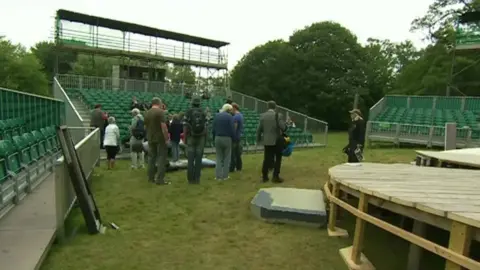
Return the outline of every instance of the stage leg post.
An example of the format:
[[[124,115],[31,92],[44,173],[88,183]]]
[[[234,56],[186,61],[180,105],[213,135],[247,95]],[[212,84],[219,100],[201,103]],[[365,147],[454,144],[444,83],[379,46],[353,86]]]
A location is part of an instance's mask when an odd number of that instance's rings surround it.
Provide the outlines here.
[[[364,235],[366,223],[364,220],[357,216],[356,222],[354,238],[352,246],[342,249],[339,251],[342,258],[346,263],[349,270],[374,270],[375,268],[362,252],[363,248]],[[361,193],[359,201],[358,210],[367,213],[368,207],[368,195]]]
[[[469,255],[471,240],[471,230],[470,226],[453,220],[450,231],[450,235],[449,244],[448,248],[453,251],[463,255],[468,256]],[[447,260],[445,270],[464,270],[461,266]]]
[[[407,270],[420,270],[420,262],[423,249],[420,247],[416,245],[411,243],[409,249],[408,259],[407,266]],[[416,220],[414,220],[412,232],[415,234],[424,238],[424,237],[426,233],[426,224],[420,221]]]
[[[336,227],[337,214],[339,209],[339,207],[331,200],[330,199],[329,205],[330,209],[329,216],[328,227],[327,231],[329,236],[338,237],[348,237],[348,233],[346,230]],[[332,185],[332,195],[336,198],[338,198],[340,191],[339,185],[337,182],[333,182]]]

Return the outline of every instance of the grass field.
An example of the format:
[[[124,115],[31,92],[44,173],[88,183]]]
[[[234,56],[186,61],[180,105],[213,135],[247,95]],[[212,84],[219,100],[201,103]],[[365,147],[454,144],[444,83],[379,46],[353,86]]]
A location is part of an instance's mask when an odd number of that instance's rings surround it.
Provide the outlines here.
[[[318,270],[345,269],[345,265],[338,254],[338,249],[351,245],[352,239],[329,238],[325,229],[315,229],[296,226],[267,224],[254,218],[249,209],[249,203],[259,188],[273,185],[260,183],[260,173],[262,154],[244,154],[244,171],[232,175],[229,181],[219,183],[214,180],[214,169],[205,169],[202,173],[202,183],[198,186],[187,185],[185,171],[168,174],[168,178],[173,182],[171,186],[157,186],[147,183],[145,171],[130,171],[128,161],[120,161],[115,171],[107,171],[104,164],[96,170],[93,180],[93,187],[104,222],[114,222],[121,227],[118,231],[108,229],[105,235],[90,236],[86,234],[80,212],[75,209],[68,221],[68,225],[76,234],[64,243],[54,245],[41,270],[54,270],[79,269],[83,270],[106,269],[124,270],[143,269],[266,269],[314,269]],[[329,146],[325,148],[295,151],[292,157],[285,159],[281,174],[286,181],[280,186],[320,189],[328,178],[328,168],[346,160],[341,151],[347,139],[345,134],[334,133],[329,136]],[[405,270],[407,243],[372,226],[368,226],[366,234],[366,254],[378,269]],[[365,157],[367,161],[388,163],[412,161],[415,155],[412,149],[366,149]],[[351,231],[354,225],[352,217],[346,216],[341,225]]]

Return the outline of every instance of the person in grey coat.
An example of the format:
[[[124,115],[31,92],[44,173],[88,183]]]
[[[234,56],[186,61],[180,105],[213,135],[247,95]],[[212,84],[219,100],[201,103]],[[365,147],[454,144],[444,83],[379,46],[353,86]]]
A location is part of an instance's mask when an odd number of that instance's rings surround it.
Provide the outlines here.
[[[212,126],[213,136],[213,140],[215,145],[216,153],[216,169],[215,173],[216,177],[216,180],[221,181],[226,180],[230,177],[228,176],[230,169],[231,155],[232,145],[232,141],[235,135],[234,120],[232,115],[233,109],[232,105],[226,103],[222,108],[220,113],[216,114],[214,118]]]
[[[143,150],[143,142],[145,138],[145,129],[143,123],[145,118],[141,114],[139,108],[134,108],[132,111],[132,119],[130,127],[130,133],[131,135],[129,145],[130,143],[131,155],[131,168],[134,169],[140,168],[144,168],[145,164],[144,158],[145,154]]]
[[[273,168],[273,176],[272,181],[278,183],[283,182],[283,180],[280,176],[280,171],[281,167],[283,146],[284,142],[281,141],[284,140],[282,135],[286,128],[285,122],[282,115],[276,112],[276,103],[273,101],[268,101],[267,106],[268,110],[260,116],[259,125],[257,129],[257,143],[263,143],[264,147],[264,158],[262,168],[262,174],[263,182],[268,182],[269,180],[268,174],[270,169]]]

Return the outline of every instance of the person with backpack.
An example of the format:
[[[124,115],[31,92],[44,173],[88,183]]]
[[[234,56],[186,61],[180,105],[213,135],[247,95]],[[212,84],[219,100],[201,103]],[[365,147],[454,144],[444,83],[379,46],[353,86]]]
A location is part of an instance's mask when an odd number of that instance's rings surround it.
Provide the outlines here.
[[[146,134],[144,124],[144,118],[141,114],[139,108],[134,108],[132,111],[132,119],[130,128],[131,136],[130,140],[131,158],[132,163],[131,165],[131,169],[144,168],[144,158],[143,143]]]
[[[187,146],[187,158],[188,162],[187,171],[187,179],[190,184],[199,184],[200,182],[203,155],[207,132],[207,119],[205,111],[200,106],[202,101],[198,98],[192,98],[192,107],[184,114],[184,142]]]

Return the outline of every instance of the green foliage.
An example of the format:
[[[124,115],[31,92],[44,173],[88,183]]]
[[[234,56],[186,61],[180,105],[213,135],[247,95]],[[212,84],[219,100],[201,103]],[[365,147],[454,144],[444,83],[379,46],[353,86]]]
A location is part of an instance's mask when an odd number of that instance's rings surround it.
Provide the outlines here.
[[[12,44],[10,41],[0,37],[0,86],[3,87],[22,91],[40,95],[48,95],[49,93],[48,82],[44,72],[42,72],[42,66],[36,57],[31,53],[27,52],[25,48],[19,45]]]
[[[232,72],[231,79],[232,89],[237,90],[267,100],[272,99],[285,106],[314,117],[328,121],[333,129],[344,129],[349,121],[348,111],[352,108],[354,96],[356,92],[362,93],[361,107],[365,108],[371,105],[383,96],[385,81],[390,81],[390,75],[380,67],[387,62],[381,49],[366,49],[359,44],[356,37],[349,30],[334,22],[322,22],[314,24],[294,33],[290,38],[288,42],[280,40],[272,41],[255,48],[242,58]],[[374,90],[375,98],[370,98],[368,89]]]
[[[49,80],[53,79],[55,72],[55,64],[58,56],[58,73],[63,74],[68,73],[72,71],[73,66],[77,59],[77,54],[70,52],[57,51],[54,42],[42,41],[37,43],[31,48],[31,52],[35,55],[42,65],[43,66],[43,70]]]
[[[76,74],[88,76],[107,77],[112,77],[112,66],[119,63],[117,60],[112,58],[95,55],[78,55],[77,61],[74,64],[71,73]]]
[[[195,84],[196,80],[196,74],[194,70],[189,66],[169,66],[167,67],[166,78],[167,80],[173,83],[179,83],[183,82],[187,84]]]

